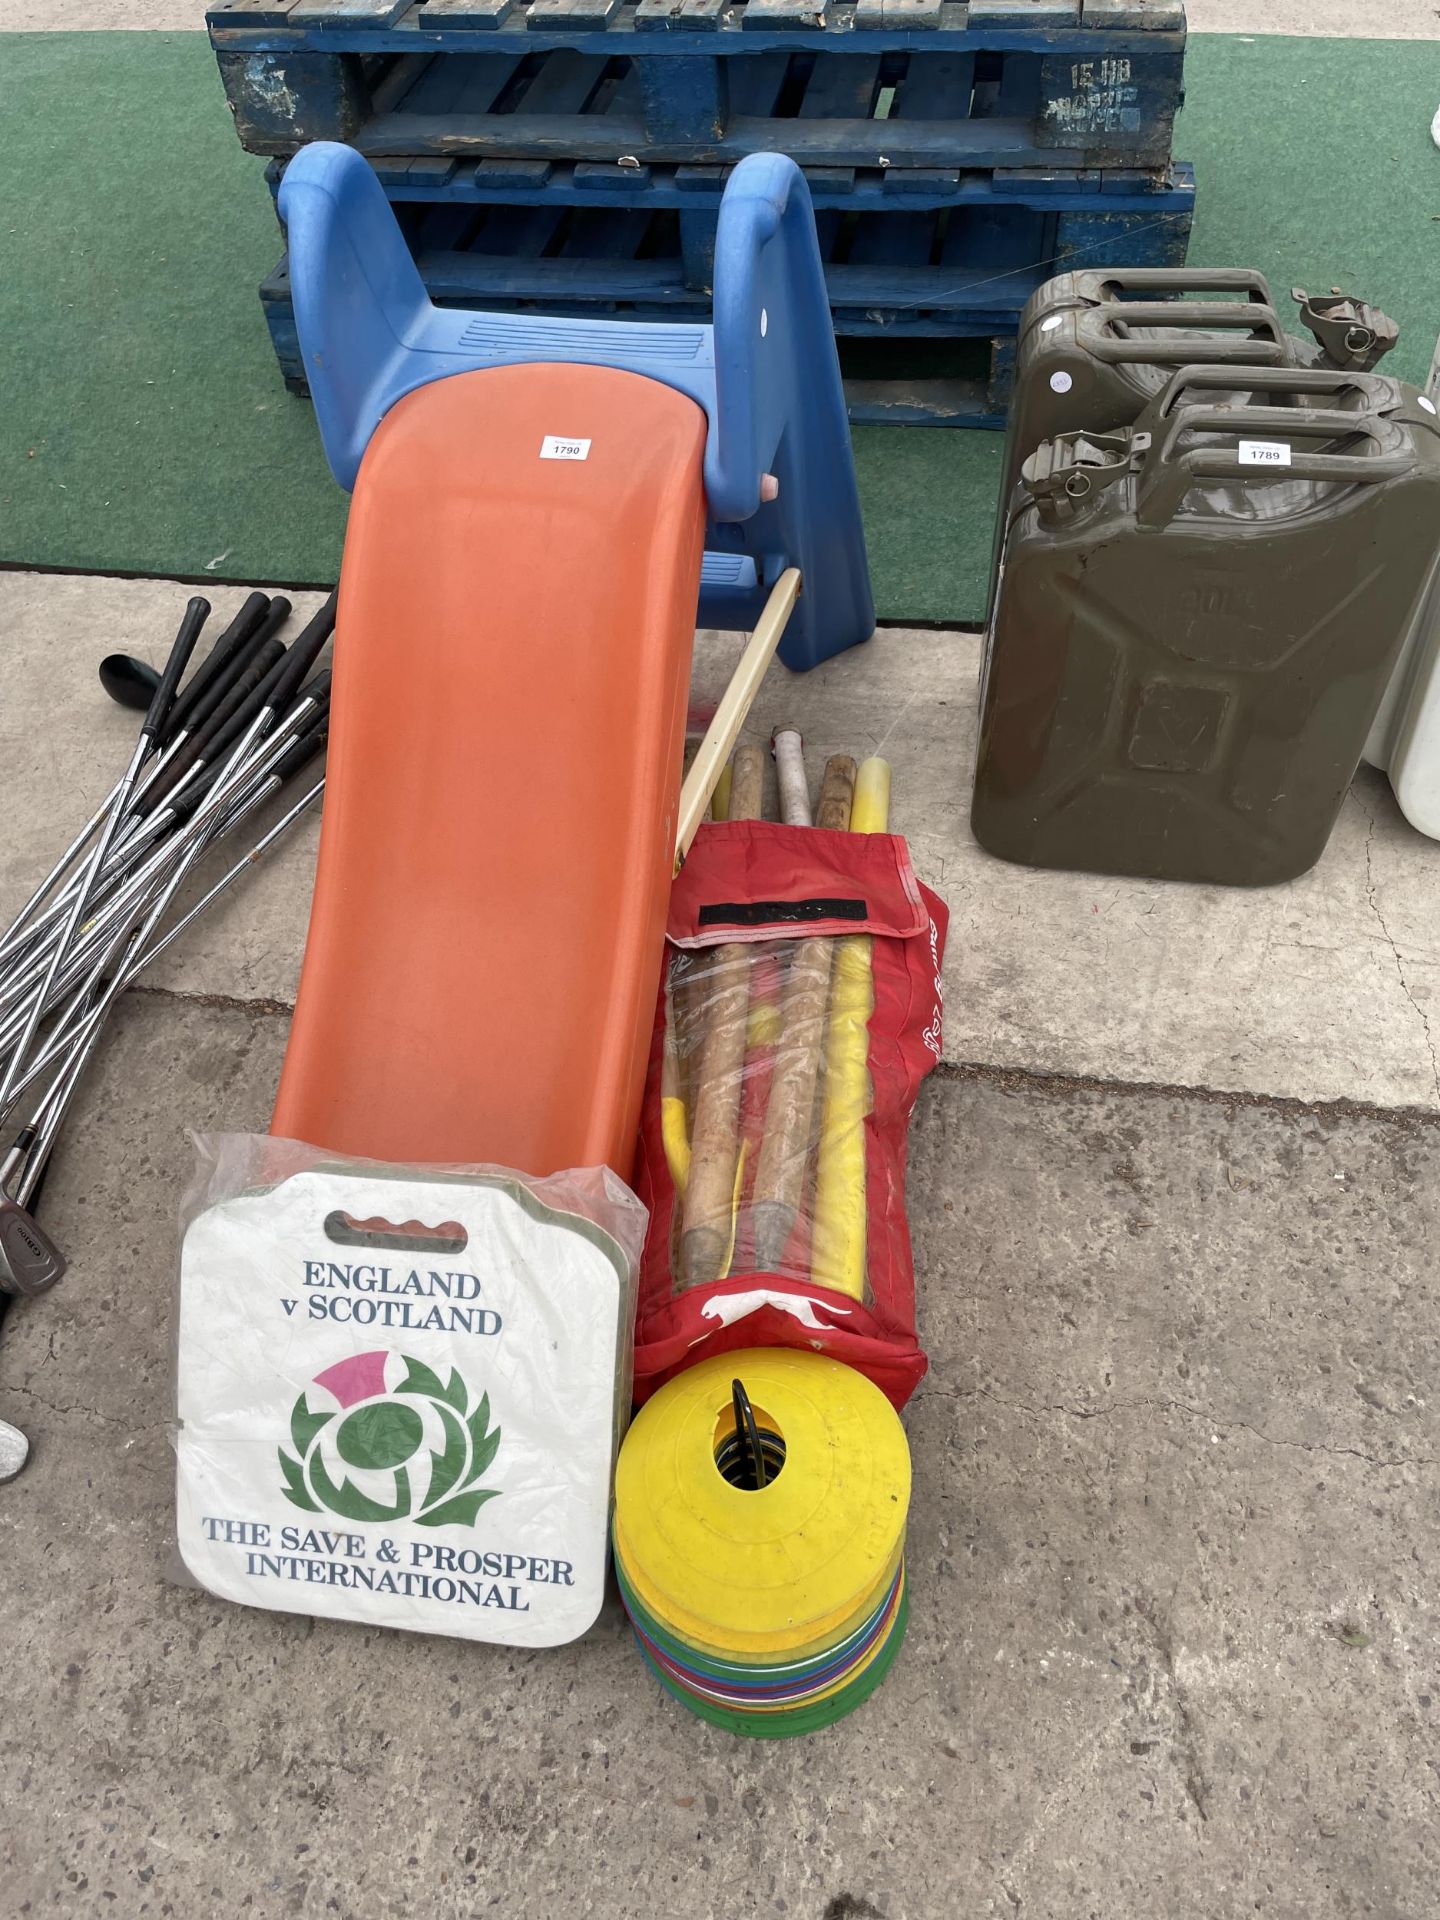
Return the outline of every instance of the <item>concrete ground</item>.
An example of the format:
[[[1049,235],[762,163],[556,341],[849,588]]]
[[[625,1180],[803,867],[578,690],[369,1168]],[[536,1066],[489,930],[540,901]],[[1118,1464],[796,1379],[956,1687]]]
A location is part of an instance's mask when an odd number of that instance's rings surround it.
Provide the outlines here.
[[[1295,887],[1244,895],[1018,873],[981,855],[966,826],[977,642],[969,635],[889,632],[813,676],[767,681],[753,730],[796,718],[812,752],[883,749],[895,762],[896,822],[953,908],[945,1064],[928,1083],[912,1127],[911,1208],[930,1374],[911,1403],[913,1626],[896,1672],[860,1714],[808,1742],[745,1745],[689,1719],[646,1679],[614,1604],[580,1645],[524,1656],[242,1610],[171,1582],[171,1340],[177,1205],[190,1165],[187,1129],[264,1128],[282,1056],[307,910],[313,833],[255,874],[122,1010],[55,1162],[42,1213],[74,1263],[56,1292],[13,1313],[0,1348],[0,1411],[31,1434],[33,1463],[0,1497],[9,1652],[0,1745],[0,1915],[456,1917],[479,1914],[922,1920],[967,1916],[1429,1920],[1434,1911],[1439,1694],[1432,1567],[1440,1550],[1440,1424],[1429,1373],[1439,1360],[1440,1106],[1427,1032],[1439,965],[1440,851],[1403,826],[1378,779],[1362,776],[1321,868]],[[158,658],[188,589],[169,584],[0,574],[9,681],[0,727],[1,913],[106,786],[132,732],[93,681],[98,657],[120,647]],[[734,642],[702,642],[696,691],[717,687]]]
[[[952,909],[944,1064],[927,1084],[912,1126],[911,1209],[930,1373],[906,1413],[916,1473],[909,1548],[914,1600],[908,1644],[886,1686],[856,1717],[805,1743],[741,1744],[684,1716],[646,1680],[614,1604],[579,1646],[521,1656],[232,1608],[171,1582],[171,1294],[188,1129],[265,1127],[297,977],[313,862],[313,823],[212,914],[123,1006],[55,1160],[43,1216],[73,1261],[62,1287],[11,1316],[0,1345],[0,1414],[26,1427],[33,1462],[0,1496],[0,1573],[9,1637],[0,1756],[0,1916],[470,1917],[477,1915],[836,1920],[1431,1919],[1436,1909],[1440,1689],[1432,1569],[1440,1552],[1436,1235],[1440,1228],[1440,851],[1404,826],[1382,779],[1362,770],[1321,866],[1293,887],[1242,894],[1025,873],[985,858],[966,824],[978,642],[968,635],[893,633],[804,681],[772,674],[754,721],[799,720],[811,752],[884,750],[896,763],[895,823]],[[95,688],[96,660],[117,647],[159,658],[186,588],[0,573],[7,688],[0,720],[0,912],[17,901],[120,764],[132,726]],[[1432,0],[1189,0],[1195,30],[1440,38]],[[0,0],[0,29],[198,27],[199,0]],[[716,690],[734,643],[705,640],[696,690]]]

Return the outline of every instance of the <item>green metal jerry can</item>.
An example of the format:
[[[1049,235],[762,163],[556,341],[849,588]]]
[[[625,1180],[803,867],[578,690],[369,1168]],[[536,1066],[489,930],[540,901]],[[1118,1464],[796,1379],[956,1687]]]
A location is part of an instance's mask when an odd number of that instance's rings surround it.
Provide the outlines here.
[[[1001,499],[1008,502],[1024,462],[1041,442],[1070,431],[1109,432],[1133,423],[1142,409],[1164,390],[1176,369],[1187,365],[1222,364],[1243,367],[1282,367],[1297,364],[1262,274],[1237,268],[1201,272],[1181,268],[1075,272],[1055,277],[1036,290],[1023,310],[1017,342],[1014,390],[1007,424],[1006,463]]]
[[[1339,371],[1368,372],[1399,337],[1394,323],[1365,302],[1342,295],[1312,299],[1298,288],[1292,295],[1310,339],[1286,333],[1264,276],[1250,269],[1176,269],[1090,270],[1057,276],[1035,290],[1021,317],[991,578],[992,606],[1003,518],[1025,461],[1042,442],[1070,432],[1108,433],[1131,425],[1182,366],[1231,366],[1242,378],[1247,369],[1329,367]]]
[[[979,843],[1000,857],[1030,865],[1236,885],[1280,883],[1309,869],[1324,848],[1396,660],[1426,605],[1440,556],[1440,420],[1399,383],[1376,374],[1256,368],[1239,396],[1227,367],[1184,368],[1130,430],[1062,435],[1043,444],[1026,463],[1008,516],[1000,584],[987,644],[972,822]]]

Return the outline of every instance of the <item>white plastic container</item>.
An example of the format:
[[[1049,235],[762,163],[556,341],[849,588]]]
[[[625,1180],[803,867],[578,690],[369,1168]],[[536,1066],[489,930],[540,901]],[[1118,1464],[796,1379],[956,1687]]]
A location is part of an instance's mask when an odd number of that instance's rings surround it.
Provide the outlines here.
[[[1363,751],[1364,760],[1387,774],[1402,812],[1411,825],[1427,837],[1440,839],[1440,527],[1436,528],[1437,555],[1427,592],[1422,596],[1411,632],[1387,688]],[[1426,392],[1419,397],[1418,405],[1435,414],[1440,385],[1440,348],[1439,344]]]

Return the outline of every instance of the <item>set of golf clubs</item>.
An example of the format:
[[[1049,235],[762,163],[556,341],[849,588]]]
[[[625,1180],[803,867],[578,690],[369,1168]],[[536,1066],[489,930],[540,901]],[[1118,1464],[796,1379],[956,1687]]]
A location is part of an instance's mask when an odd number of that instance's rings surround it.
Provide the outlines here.
[[[328,728],[330,672],[310,673],[336,622],[333,594],[287,648],[279,634],[292,611],[288,599],[252,593],[183,687],[184,674],[212,609],[204,598],[191,598],[162,672],[126,655],[112,655],[101,665],[100,680],[111,697],[145,712],[138,739],[124,772],[0,937],[0,1130],[24,1119],[0,1166],[0,1314],[10,1296],[42,1293],[64,1274],[64,1257],[33,1217],[39,1189],[55,1141],[111,1011],[124,989],[321,797],[323,774],[194,901],[186,905],[186,887],[204,857],[239,831],[324,750]]]

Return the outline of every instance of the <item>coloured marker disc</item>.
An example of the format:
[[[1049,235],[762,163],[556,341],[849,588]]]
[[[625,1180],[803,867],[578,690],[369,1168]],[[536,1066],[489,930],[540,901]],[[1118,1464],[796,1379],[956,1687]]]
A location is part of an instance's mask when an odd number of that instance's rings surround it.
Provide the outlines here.
[[[864,1702],[880,1685],[893,1664],[904,1636],[908,1615],[908,1596],[902,1594],[898,1615],[878,1658],[848,1687],[814,1707],[791,1714],[770,1716],[716,1706],[672,1685],[655,1667],[642,1645],[642,1655],[662,1686],[699,1718],[738,1735],[766,1738],[792,1737],[811,1733],[832,1725]]]
[[[883,1653],[884,1646],[903,1606],[904,1585],[898,1585],[882,1613],[859,1646],[845,1658],[827,1667],[818,1667],[808,1677],[790,1683],[778,1694],[762,1680],[759,1688],[711,1681],[693,1671],[684,1660],[664,1653],[636,1627],[637,1637],[652,1666],[677,1689],[708,1704],[770,1716],[790,1715],[815,1706],[850,1687],[851,1683]]]
[[[851,1665],[885,1626],[898,1594],[902,1576],[898,1573],[878,1608],[852,1633],[810,1655],[787,1657],[785,1662],[718,1660],[673,1635],[643,1606],[617,1562],[617,1576],[625,1609],[637,1632],[652,1649],[682,1664],[703,1683],[781,1694],[815,1684],[816,1677]]]
[[[614,1531],[617,1561],[640,1603],[662,1629],[719,1661],[782,1661],[822,1653],[862,1626],[891,1586],[899,1566],[910,1490],[909,1452],[899,1418],[883,1393],[857,1371],[819,1355],[758,1348],[704,1360],[664,1387],[641,1409],[624,1443],[617,1471]],[[717,1448],[734,1427],[730,1388],[741,1379],[761,1425],[782,1438],[785,1461],[769,1485],[757,1492],[729,1484],[716,1462]]]

